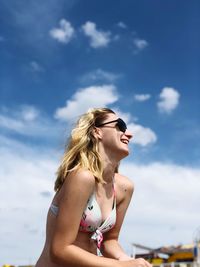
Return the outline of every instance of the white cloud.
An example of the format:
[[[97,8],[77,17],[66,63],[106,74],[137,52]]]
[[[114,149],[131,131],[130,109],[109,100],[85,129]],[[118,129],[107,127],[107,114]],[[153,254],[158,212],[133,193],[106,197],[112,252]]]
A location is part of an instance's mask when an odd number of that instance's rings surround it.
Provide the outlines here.
[[[157,104],[159,111],[165,113],[170,113],[178,106],[179,102],[180,95],[178,91],[173,88],[168,87],[164,87],[166,88],[163,88],[159,96],[160,100]]]
[[[60,23],[60,28],[54,28],[50,30],[50,36],[60,42],[65,44],[69,43],[74,36],[75,35],[75,31],[70,22],[64,19],[61,19],[59,25]]]
[[[115,85],[103,85],[101,86],[93,86],[84,88],[79,90],[74,94],[70,100],[67,100],[66,105],[65,107],[58,108],[55,113],[55,118],[62,120],[71,120],[85,112],[90,108],[93,107],[103,107],[112,104],[118,100],[118,96]]]
[[[120,35],[117,34],[113,36],[112,40],[116,42],[120,39]]]
[[[133,41],[135,48],[134,52],[137,53],[143,50],[149,45],[147,41],[143,39],[135,38]]]
[[[82,25],[82,29],[85,35],[89,37],[90,39],[90,43],[91,47],[95,48],[106,47],[109,43],[111,40],[110,35],[111,37],[111,33],[108,31],[106,32],[101,30],[97,30],[96,28],[96,24],[92,22],[89,21]]]
[[[132,142],[139,145],[144,147],[150,144],[152,144],[156,142],[157,141],[157,137],[153,130],[150,129],[138,124],[133,123],[129,123],[128,125],[128,129],[132,132],[133,136],[132,140],[131,138],[131,142]]]
[[[22,106],[17,106],[13,109],[3,108],[0,113],[0,129],[5,132],[6,131],[13,132],[11,133],[16,133],[27,136],[43,137],[48,138],[53,137],[55,138],[58,134],[58,133],[61,129],[61,128],[56,122],[51,120],[46,116],[39,111],[36,107],[28,105],[20,105]],[[57,130],[53,130],[55,129],[55,124],[57,128]]]
[[[19,107],[15,107],[15,109],[13,110],[5,108],[4,109],[0,114],[0,127],[6,128],[21,133],[26,132],[26,127],[27,127],[29,123],[31,123],[37,119],[39,115],[40,111],[33,106],[23,105]]]
[[[123,29],[126,29],[127,27],[127,26],[124,22],[120,21],[119,23],[118,21],[118,25],[117,23],[118,27],[119,27]]]
[[[0,184],[1,206],[5,212],[0,212],[0,219],[1,223],[0,234],[1,237],[0,248],[1,253],[0,258],[0,266],[8,262],[18,266],[29,262],[34,263],[41,252],[44,241],[45,223],[47,211],[49,205],[53,194],[53,185],[55,178],[55,172],[57,168],[58,153],[49,149],[40,147],[30,147],[26,145],[8,138],[0,136],[0,159],[1,163],[0,174]],[[50,192],[49,197],[44,197],[42,193],[48,191]],[[21,240],[20,245],[13,244],[13,240]]]
[[[119,117],[122,119],[127,123],[131,120],[135,120],[134,119],[131,114],[127,112],[123,112],[117,107],[113,107],[112,109],[118,116]]]
[[[0,186],[1,204],[5,211],[0,213],[1,226],[0,231],[1,240],[0,247],[1,252],[0,259],[0,265],[8,261],[17,264],[25,264],[31,260],[33,264],[41,252],[45,238],[45,226],[46,216],[53,194],[53,185],[55,178],[55,172],[59,163],[60,153],[39,147],[30,147],[23,144],[4,137],[0,137],[0,159],[1,163],[0,174]],[[195,229],[199,226],[200,216],[199,210],[200,202],[199,194],[200,182],[200,169],[192,168],[170,164],[165,164],[160,162],[140,165],[134,164],[132,160],[130,162],[122,162],[120,166],[120,172],[129,177],[135,183],[135,191],[123,225],[120,237],[120,241],[127,252],[130,253],[130,244],[134,242],[139,243],[153,247],[158,247],[162,245],[173,245],[181,243],[191,243]],[[14,240],[21,240],[20,244],[11,248]],[[12,255],[9,253],[12,248]]]
[[[101,69],[97,69],[97,70],[92,71],[82,76],[80,80],[82,81],[80,82],[94,82],[99,81],[112,83],[114,82],[121,77],[121,75],[112,73]]]
[[[35,61],[31,61],[30,63],[30,67],[33,72],[43,72],[44,70],[44,69],[40,64]]]
[[[28,105],[24,105],[20,107],[20,113],[22,113],[18,115],[21,115],[22,119],[24,119],[26,121],[32,121],[37,119],[40,114],[40,112],[37,108],[36,110],[36,107]]]
[[[137,101],[142,102],[146,101],[151,98],[151,95],[149,94],[136,94],[135,96],[134,94],[134,99]]]
[[[195,229],[199,226],[200,218],[199,208],[200,204],[199,192],[200,184],[200,169],[198,169],[172,164],[166,164],[159,162],[146,165],[138,165],[128,162],[130,163],[122,163],[120,170],[133,180],[135,185],[135,191],[122,232],[124,245],[126,245],[134,242],[139,243],[153,247],[157,247],[165,245],[177,245],[181,243],[191,243]]]
[[[17,120],[4,115],[1,115],[0,113],[0,127],[2,128],[6,128],[12,130],[16,130],[14,131],[21,132],[23,128],[24,130],[24,123],[21,121],[19,121]]]

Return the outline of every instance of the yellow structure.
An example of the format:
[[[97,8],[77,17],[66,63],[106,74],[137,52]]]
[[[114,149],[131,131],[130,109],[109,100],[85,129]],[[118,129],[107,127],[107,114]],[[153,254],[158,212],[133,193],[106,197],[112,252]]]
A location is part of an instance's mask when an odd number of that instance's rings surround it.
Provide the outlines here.
[[[159,265],[163,263],[180,262],[191,262],[195,261],[194,249],[194,245],[193,244],[189,245],[182,245],[176,246],[162,247],[154,249],[142,245],[136,244],[131,244],[137,249],[141,249],[146,252],[140,253],[136,253],[135,257],[138,258],[138,257],[142,257],[149,261],[150,262],[155,265]]]

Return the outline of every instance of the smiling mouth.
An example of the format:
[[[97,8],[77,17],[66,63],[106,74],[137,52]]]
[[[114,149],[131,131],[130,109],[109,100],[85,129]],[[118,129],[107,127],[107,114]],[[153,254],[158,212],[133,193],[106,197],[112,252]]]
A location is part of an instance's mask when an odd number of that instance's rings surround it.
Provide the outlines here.
[[[121,140],[121,142],[128,145],[129,143],[129,141],[127,140]]]

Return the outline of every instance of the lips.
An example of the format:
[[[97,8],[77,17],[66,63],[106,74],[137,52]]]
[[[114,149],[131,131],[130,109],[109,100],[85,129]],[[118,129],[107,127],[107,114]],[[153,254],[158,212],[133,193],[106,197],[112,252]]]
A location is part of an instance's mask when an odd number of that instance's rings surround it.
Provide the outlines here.
[[[121,139],[121,142],[128,145],[129,144],[129,140],[127,139]]]

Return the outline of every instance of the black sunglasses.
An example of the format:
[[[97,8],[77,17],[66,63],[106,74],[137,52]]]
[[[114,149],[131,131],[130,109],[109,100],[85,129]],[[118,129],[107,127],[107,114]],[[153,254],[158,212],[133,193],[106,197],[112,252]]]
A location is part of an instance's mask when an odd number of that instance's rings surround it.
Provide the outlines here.
[[[114,122],[117,122],[115,126],[117,126],[120,131],[124,133],[125,133],[126,129],[127,131],[127,126],[126,124],[122,119],[118,118],[118,119],[111,121],[100,124],[95,125],[96,127],[100,127]]]

